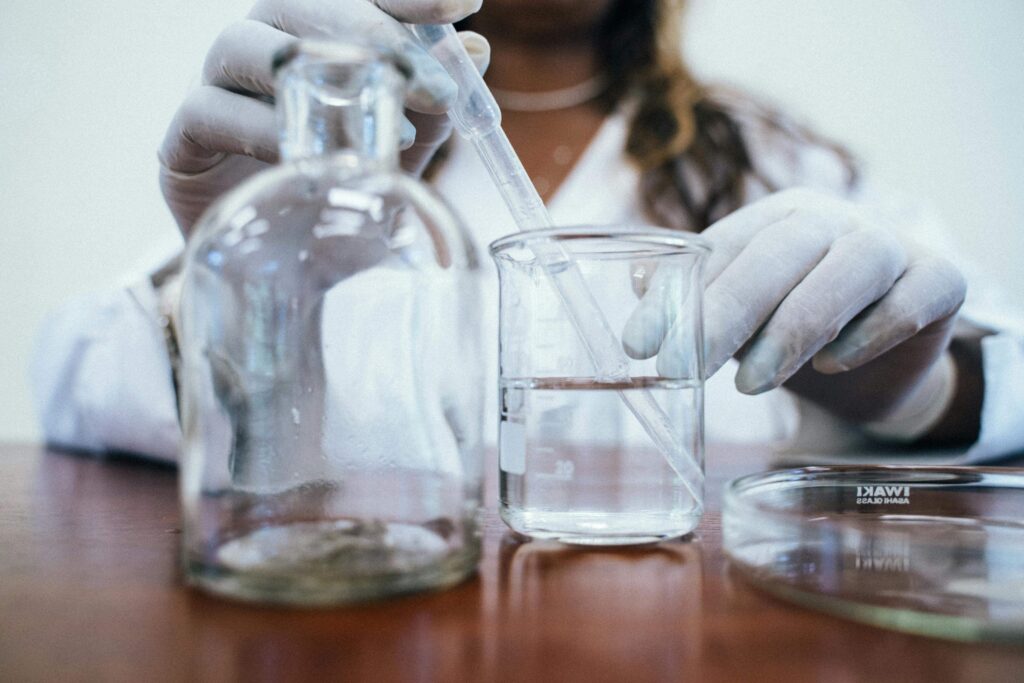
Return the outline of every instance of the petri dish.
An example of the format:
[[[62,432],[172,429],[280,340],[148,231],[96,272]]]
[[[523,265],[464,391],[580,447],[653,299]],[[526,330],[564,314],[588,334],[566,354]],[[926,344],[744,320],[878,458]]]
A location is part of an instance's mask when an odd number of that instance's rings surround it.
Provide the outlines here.
[[[992,640],[1024,643],[1024,470],[1001,468],[890,466],[834,466],[779,470],[737,478],[726,485],[723,509],[723,546],[732,564],[744,578],[773,595],[808,607],[870,624],[918,634],[967,641]]]

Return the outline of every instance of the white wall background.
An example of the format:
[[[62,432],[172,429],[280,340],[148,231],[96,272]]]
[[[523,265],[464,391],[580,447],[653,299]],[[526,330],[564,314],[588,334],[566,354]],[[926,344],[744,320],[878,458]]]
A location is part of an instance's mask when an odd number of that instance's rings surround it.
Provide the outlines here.
[[[27,372],[34,332],[45,310],[80,292],[108,286],[177,233],[157,191],[155,151],[171,114],[198,71],[206,48],[222,26],[245,14],[251,0],[136,2],[125,0],[5,0],[0,31],[0,208],[0,440],[37,437]],[[848,145],[866,161],[875,181],[916,195],[943,213],[967,255],[983,262],[1015,294],[1024,296],[1024,119],[1024,2],[1017,0],[793,0],[693,0],[687,51],[699,73],[757,90]]]

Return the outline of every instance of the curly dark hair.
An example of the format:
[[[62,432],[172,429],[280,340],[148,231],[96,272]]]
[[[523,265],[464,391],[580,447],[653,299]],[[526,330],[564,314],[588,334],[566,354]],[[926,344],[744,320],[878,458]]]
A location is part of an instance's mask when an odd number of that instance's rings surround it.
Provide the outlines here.
[[[598,51],[611,84],[602,103],[610,110],[625,97],[634,97],[636,103],[625,151],[642,171],[641,189],[646,210],[654,220],[671,227],[699,231],[746,203],[749,180],[755,180],[767,191],[779,190],[778,181],[763,174],[751,155],[744,127],[725,91],[712,89],[696,81],[682,57],[682,25],[686,0],[620,0],[612,6],[598,34]],[[789,139],[795,145],[815,145],[830,150],[844,167],[848,186],[857,182],[856,165],[847,150],[785,120],[778,112],[745,96],[745,108],[756,116],[760,126]]]

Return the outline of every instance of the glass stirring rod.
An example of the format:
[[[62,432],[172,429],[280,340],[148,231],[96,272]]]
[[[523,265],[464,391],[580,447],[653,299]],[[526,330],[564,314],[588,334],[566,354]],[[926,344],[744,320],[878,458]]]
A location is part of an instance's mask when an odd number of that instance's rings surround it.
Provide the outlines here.
[[[511,212],[519,230],[553,226],[547,210],[500,125],[500,109],[459,39],[452,25],[411,25],[407,27],[442,65],[459,87],[458,98],[448,113],[458,133],[473,144]],[[598,382],[621,382],[628,379],[629,360],[571,256],[556,241],[534,247],[534,252],[554,286],[564,309],[594,364]],[[663,457],[697,502],[705,477],[689,445],[693,440],[680,435],[650,391],[645,389],[632,395],[620,390],[619,396],[661,452]],[[683,455],[679,462],[674,456],[675,452]]]

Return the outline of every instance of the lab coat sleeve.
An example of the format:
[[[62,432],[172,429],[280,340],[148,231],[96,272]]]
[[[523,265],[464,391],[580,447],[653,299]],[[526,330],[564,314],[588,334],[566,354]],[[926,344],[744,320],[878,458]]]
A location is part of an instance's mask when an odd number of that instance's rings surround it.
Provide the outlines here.
[[[1004,330],[982,340],[982,352],[985,386],[985,397],[982,411],[980,436],[977,442],[968,449],[963,458],[965,462],[981,462],[1024,451],[1024,335],[1012,333]]]
[[[148,280],[101,294],[80,297],[49,314],[38,333],[31,369],[37,410],[46,441],[52,445],[90,451],[117,451],[137,454],[168,462],[176,462],[180,435],[171,369],[159,320],[157,296]]]

